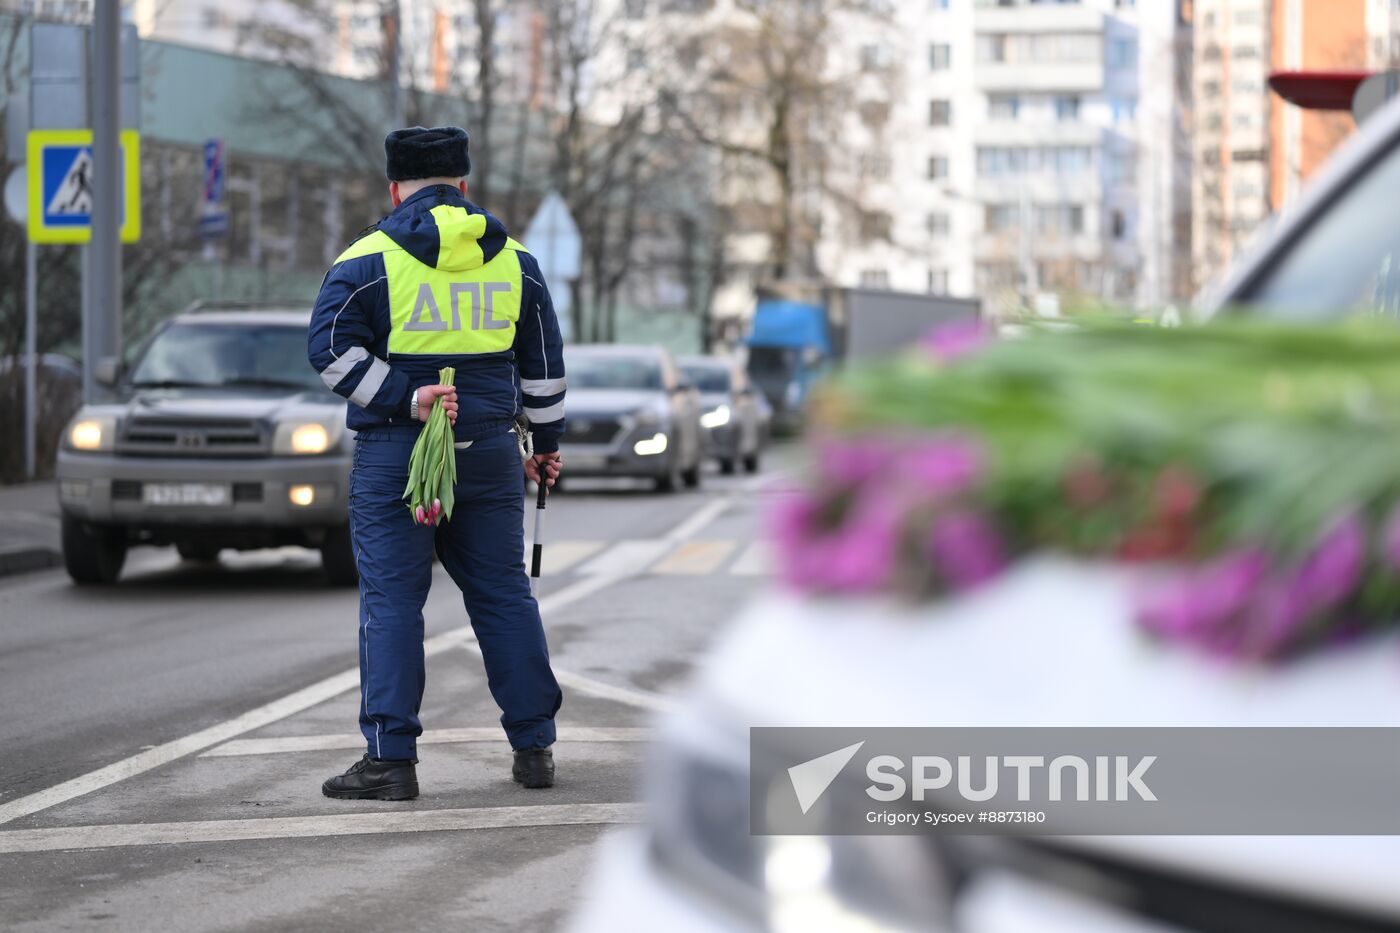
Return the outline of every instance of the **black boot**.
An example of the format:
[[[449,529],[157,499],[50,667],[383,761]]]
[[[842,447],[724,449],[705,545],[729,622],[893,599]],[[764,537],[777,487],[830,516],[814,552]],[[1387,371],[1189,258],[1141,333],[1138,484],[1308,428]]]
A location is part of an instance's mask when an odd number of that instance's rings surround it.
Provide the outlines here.
[[[324,796],[339,799],[378,800],[406,800],[416,798],[419,794],[415,767],[416,759],[400,760],[373,759],[367,754],[343,774],[332,777],[323,783],[322,789]]]
[[[513,779],[525,787],[535,789],[554,786],[555,768],[551,747],[515,750],[512,772]]]

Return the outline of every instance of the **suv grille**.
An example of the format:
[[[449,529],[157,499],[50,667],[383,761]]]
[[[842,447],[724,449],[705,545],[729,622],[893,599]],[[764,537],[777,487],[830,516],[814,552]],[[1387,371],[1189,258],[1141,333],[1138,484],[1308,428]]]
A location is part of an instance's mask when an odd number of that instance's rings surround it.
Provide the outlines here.
[[[120,438],[119,451],[124,454],[223,457],[257,456],[268,453],[268,436],[258,422],[247,420],[184,420],[137,417],[129,422]]]
[[[562,442],[566,444],[609,444],[615,439],[620,428],[620,424],[615,418],[607,417],[570,416]]]

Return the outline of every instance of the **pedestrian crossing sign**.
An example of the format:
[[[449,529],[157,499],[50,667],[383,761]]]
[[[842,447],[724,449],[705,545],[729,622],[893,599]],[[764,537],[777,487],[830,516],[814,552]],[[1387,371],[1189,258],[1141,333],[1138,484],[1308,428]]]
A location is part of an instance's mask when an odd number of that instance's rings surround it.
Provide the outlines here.
[[[29,133],[27,143],[29,194],[28,233],[31,243],[88,243],[91,239],[91,214],[93,198],[92,132],[88,130],[34,130]],[[122,242],[136,242],[140,236],[140,140],[137,131],[127,130],[120,133],[119,148],[121,163],[118,174],[122,185],[120,235]]]

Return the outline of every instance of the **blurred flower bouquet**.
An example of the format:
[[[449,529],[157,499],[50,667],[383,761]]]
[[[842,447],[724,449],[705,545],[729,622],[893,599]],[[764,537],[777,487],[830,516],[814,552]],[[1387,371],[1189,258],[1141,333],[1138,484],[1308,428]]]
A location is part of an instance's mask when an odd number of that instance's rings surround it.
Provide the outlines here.
[[[1050,552],[1137,567],[1137,620],[1148,632],[1233,657],[1272,658],[1397,622],[1400,607],[1400,330],[1382,327],[1296,327],[1244,321],[1181,330],[1098,322],[979,345],[975,332],[937,333],[920,352],[850,373],[818,400],[816,457],[811,481],[779,509],[779,566],[789,583],[810,592],[894,592],[913,599],[940,598],[993,580],[1024,556]]]

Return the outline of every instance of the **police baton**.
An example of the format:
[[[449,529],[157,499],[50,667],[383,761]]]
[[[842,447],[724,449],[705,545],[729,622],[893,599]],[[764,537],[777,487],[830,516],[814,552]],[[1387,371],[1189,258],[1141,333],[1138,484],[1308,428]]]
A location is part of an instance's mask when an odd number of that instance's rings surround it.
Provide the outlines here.
[[[539,478],[533,541],[531,574],[531,590],[532,596],[538,596],[538,584],[541,570],[542,558],[542,537],[543,521],[548,491],[546,461],[537,461],[537,466]]]

